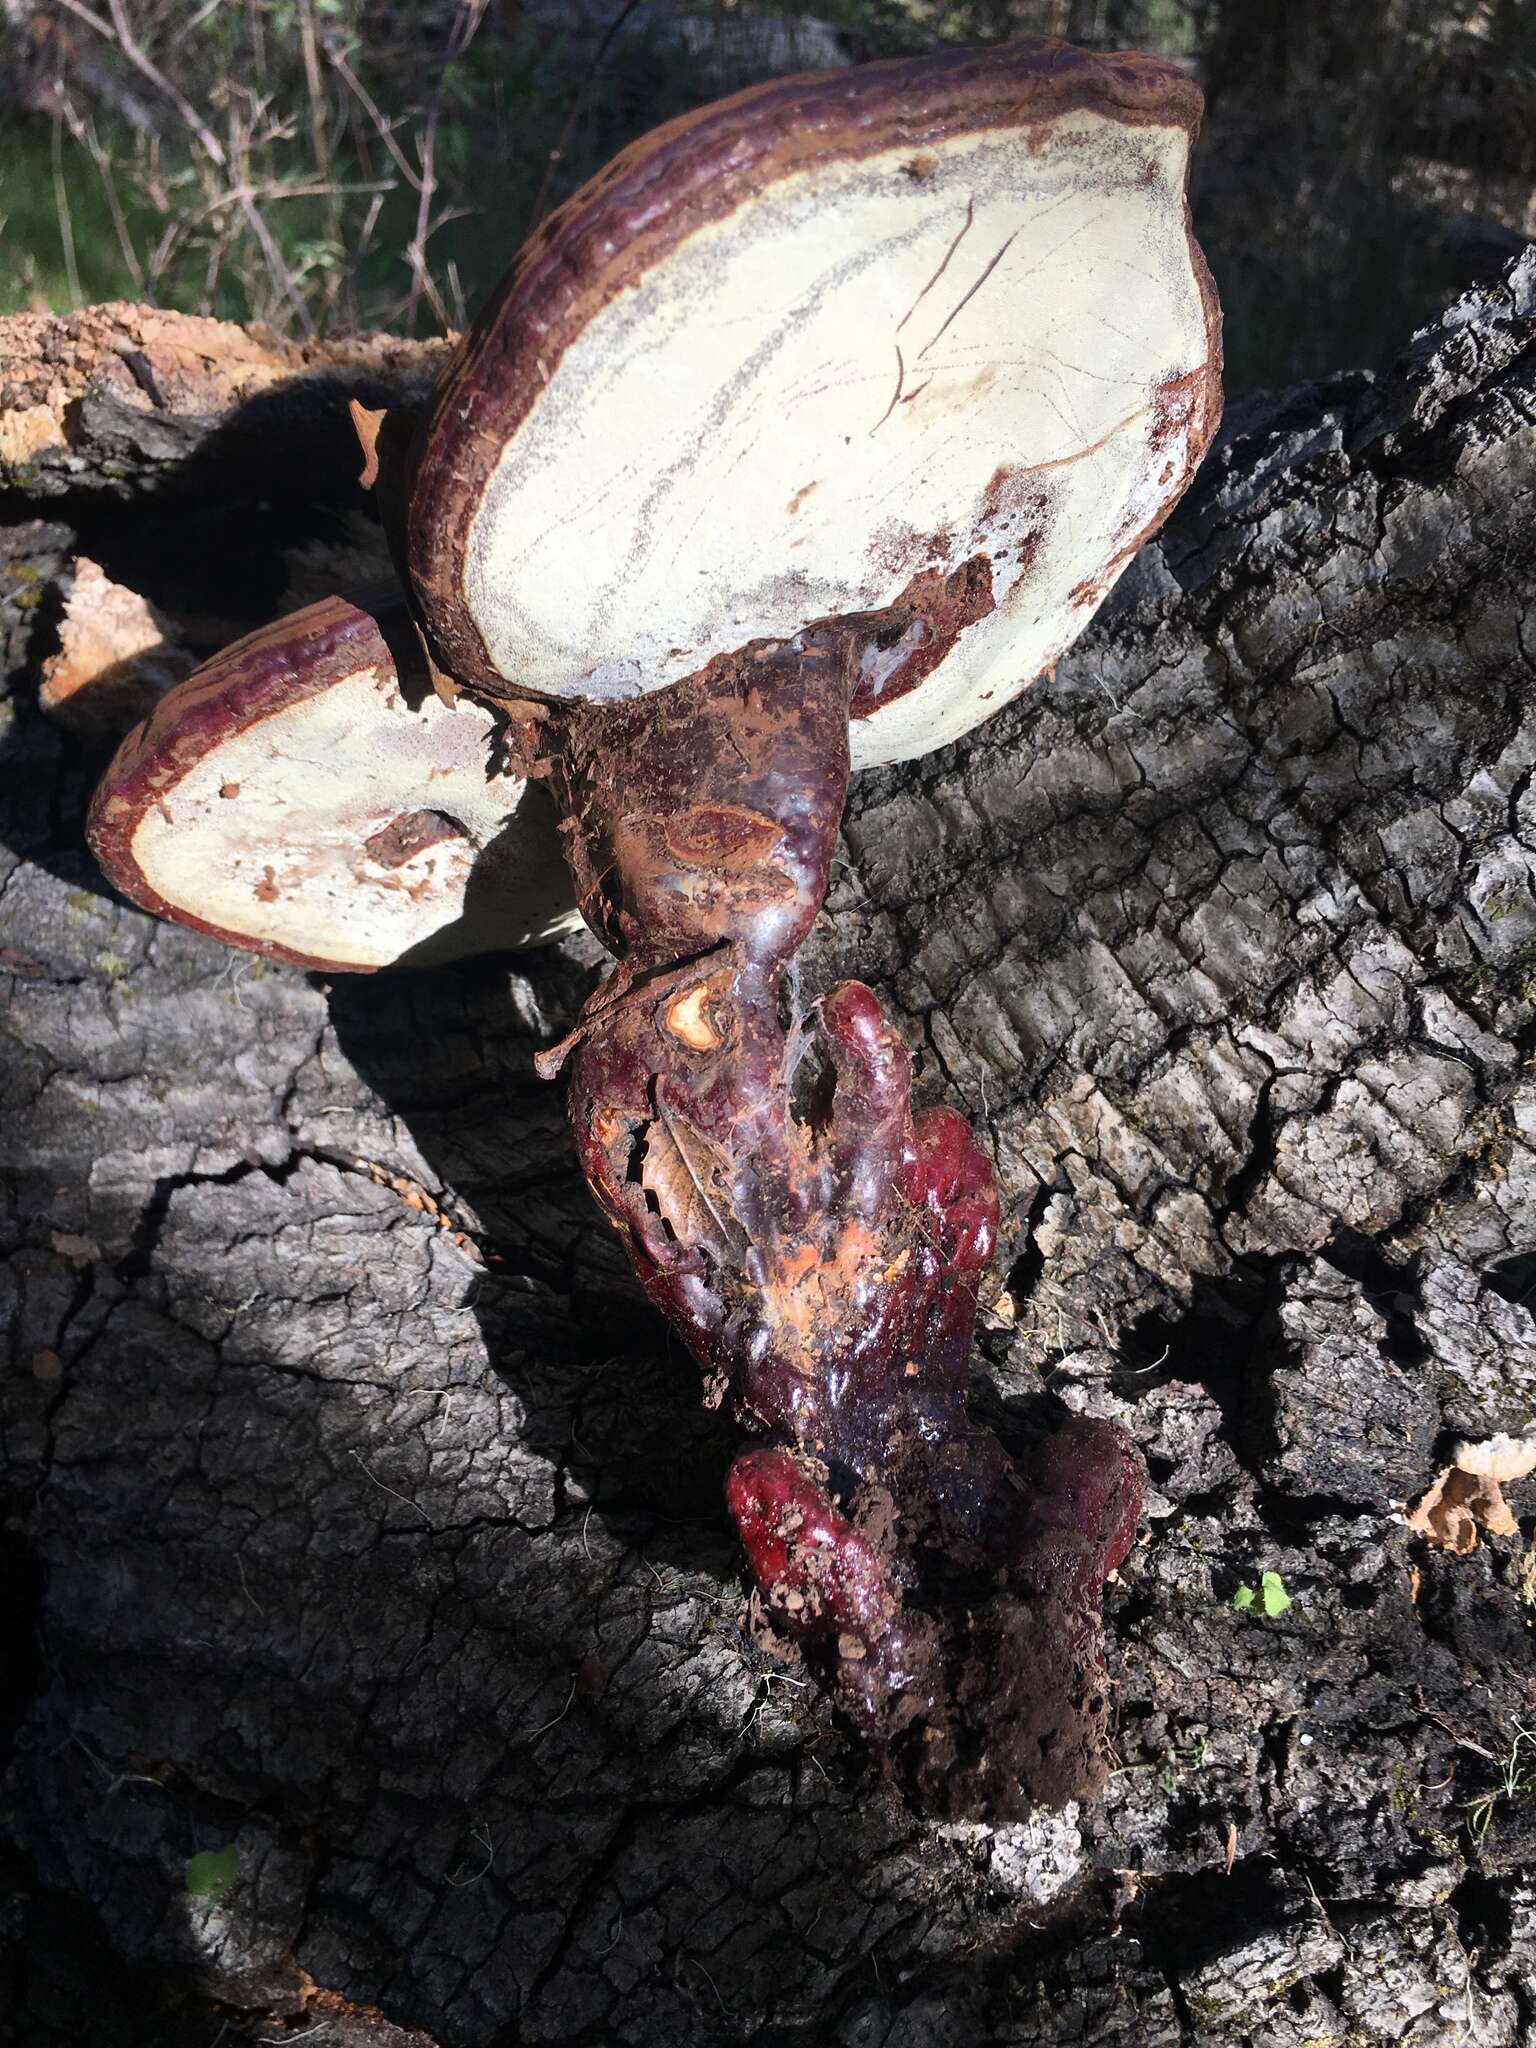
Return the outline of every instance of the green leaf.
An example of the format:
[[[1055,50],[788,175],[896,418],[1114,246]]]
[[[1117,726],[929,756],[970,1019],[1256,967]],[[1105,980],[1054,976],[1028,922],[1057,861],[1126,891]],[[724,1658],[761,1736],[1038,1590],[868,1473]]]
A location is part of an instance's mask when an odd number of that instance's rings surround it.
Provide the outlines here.
[[[1243,1584],[1236,1590],[1231,1603],[1234,1609],[1241,1612],[1245,1612],[1254,1606],[1256,1595],[1250,1586]]]
[[[192,1857],[185,1866],[186,1889],[193,1898],[209,1903],[214,1902],[234,1883],[239,1873],[239,1853],[237,1844],[231,1843],[223,1848],[204,1851]]]
[[[1261,1599],[1264,1613],[1271,1618],[1277,1617],[1285,1612],[1292,1604],[1291,1596],[1286,1592],[1280,1575],[1272,1570],[1267,1570],[1261,1574]]]

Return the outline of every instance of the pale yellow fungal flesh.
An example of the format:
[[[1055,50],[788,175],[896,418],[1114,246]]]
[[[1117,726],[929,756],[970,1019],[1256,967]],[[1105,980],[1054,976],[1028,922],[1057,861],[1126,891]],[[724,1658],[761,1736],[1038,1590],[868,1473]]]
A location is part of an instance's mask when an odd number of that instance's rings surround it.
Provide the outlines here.
[[[788,176],[689,238],[599,312],[562,357],[492,473],[471,525],[464,591],[476,627],[500,672],[550,694],[625,695],[658,688],[755,639],[789,638],[809,621],[883,607],[918,573],[988,556],[997,610],[967,631],[927,680],[852,727],[855,766],[919,754],[963,734],[1024,687],[1076,639],[1145,531],[1184,483],[1201,419],[1177,386],[1206,367],[1212,342],[1185,216],[1186,133],[1077,111],[1031,128],[957,138],[920,157],[907,149]]]
[[[536,943],[578,925],[548,798],[522,779],[490,773],[491,716],[467,701],[450,711],[430,694],[413,710],[389,676],[369,667],[233,732],[202,756],[143,813],[130,848],[145,883],[174,908],[181,905],[234,941],[277,946],[342,967],[371,968]],[[425,812],[461,828],[402,858],[390,829]],[[390,860],[369,850],[383,834]]]

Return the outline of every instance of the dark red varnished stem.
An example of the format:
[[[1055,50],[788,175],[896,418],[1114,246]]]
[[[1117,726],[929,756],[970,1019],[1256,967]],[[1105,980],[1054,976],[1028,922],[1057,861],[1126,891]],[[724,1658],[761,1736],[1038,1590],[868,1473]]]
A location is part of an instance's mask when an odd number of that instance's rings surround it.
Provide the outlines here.
[[[882,1743],[898,1777],[932,1809],[1003,1816],[1090,1790],[1099,1782],[1106,1709],[1099,1602],[1103,1576],[1125,1558],[1141,1503],[1141,1465],[1120,1430],[1072,1421],[1022,1470],[965,1409],[978,1280],[994,1249],[999,1205],[991,1170],[961,1115],[943,1108],[912,1116],[910,1057],[868,987],[844,982],[808,1014],[799,1003],[793,961],[822,903],[847,786],[847,716],[869,629],[860,621],[747,652],[654,696],[574,710],[562,728],[553,768],[584,914],[620,959],[576,1032],[569,1109],[584,1170],[652,1297],[694,1350],[710,1393],[775,1444],[736,1461],[727,1494],[768,1613],[830,1667],[845,1706]]]

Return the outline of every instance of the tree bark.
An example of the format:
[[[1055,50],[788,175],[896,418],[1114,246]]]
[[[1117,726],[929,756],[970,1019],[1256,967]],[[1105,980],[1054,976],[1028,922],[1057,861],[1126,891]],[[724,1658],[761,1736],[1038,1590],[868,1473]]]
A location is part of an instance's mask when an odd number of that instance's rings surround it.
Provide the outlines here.
[[[7,502],[0,962],[10,979],[4,1057],[7,1589],[0,2001],[21,2041],[528,2044],[879,2044],[1530,2042],[1536,2017],[1531,1485],[1509,1489],[1522,1529],[1455,1555],[1403,1523],[1455,1443],[1536,1426],[1536,690],[1536,251],[1413,343],[1395,370],[1242,401],[1188,501],[1060,671],[955,749],[858,780],[810,973],[868,979],[910,1031],[922,1100],[960,1102],[994,1158],[1006,1209],[977,1358],[976,1403],[1006,1436],[1074,1412],[1123,1420],[1150,1460],[1150,1515],[1108,1608],[1117,1762],[1103,1803],[998,1827],[925,1825],[876,1782],[833,1712],[752,1638],[720,1488],[736,1439],[706,1413],[588,1198],[535,1052],[569,1028],[597,970],[593,943],[366,982],[271,968],[121,906],[94,875],[79,829],[98,760],[36,705],[77,548],[150,601],[194,650],[370,549],[348,457],[305,458],[309,392],[272,380],[254,440],[239,397],[211,432],[250,456],[178,488],[179,457],[115,432],[109,492],[87,387],[59,417],[83,468],[21,474]],[[398,364],[363,395],[413,395]],[[132,371],[121,407],[161,411]]]

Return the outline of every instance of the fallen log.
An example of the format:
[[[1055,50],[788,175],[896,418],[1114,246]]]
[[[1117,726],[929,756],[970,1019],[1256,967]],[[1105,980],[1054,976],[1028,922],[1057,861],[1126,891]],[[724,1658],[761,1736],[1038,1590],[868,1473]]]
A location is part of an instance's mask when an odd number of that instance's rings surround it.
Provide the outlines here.
[[[867,978],[911,1025],[926,1099],[960,1101],[994,1159],[1006,1207],[977,1360],[977,1404],[1019,1439],[1068,1410],[1123,1420],[1150,1460],[1149,1525],[1109,1604],[1117,1763],[1103,1804],[1002,1827],[925,1825],[867,1777],[832,1713],[753,1640],[720,1485],[736,1439],[707,1416],[589,1204],[534,1053],[569,1029],[597,971],[589,942],[358,983],[253,962],[124,907],[94,875],[80,830],[102,749],[38,702],[84,556],[191,653],[381,559],[343,434],[318,442],[311,362],[240,381],[262,338],[198,322],[199,392],[175,410],[187,338],[170,315],[127,336],[149,376],[99,339],[120,314],[0,324],[0,392],[62,362],[57,440],[6,458],[0,966],[5,967],[7,1638],[0,1984],[24,2041],[313,2038],[374,2043],[1246,2042],[1524,2039],[1536,1949],[1530,1481],[1508,1484],[1510,1520],[1449,1546],[1405,1519],[1464,1444],[1536,1427],[1536,887],[1535,253],[1412,342],[1394,369],[1241,400],[1191,496],[1057,675],[948,752],[858,779],[810,974]],[[431,358],[382,343],[325,370],[326,407],[415,396]]]

